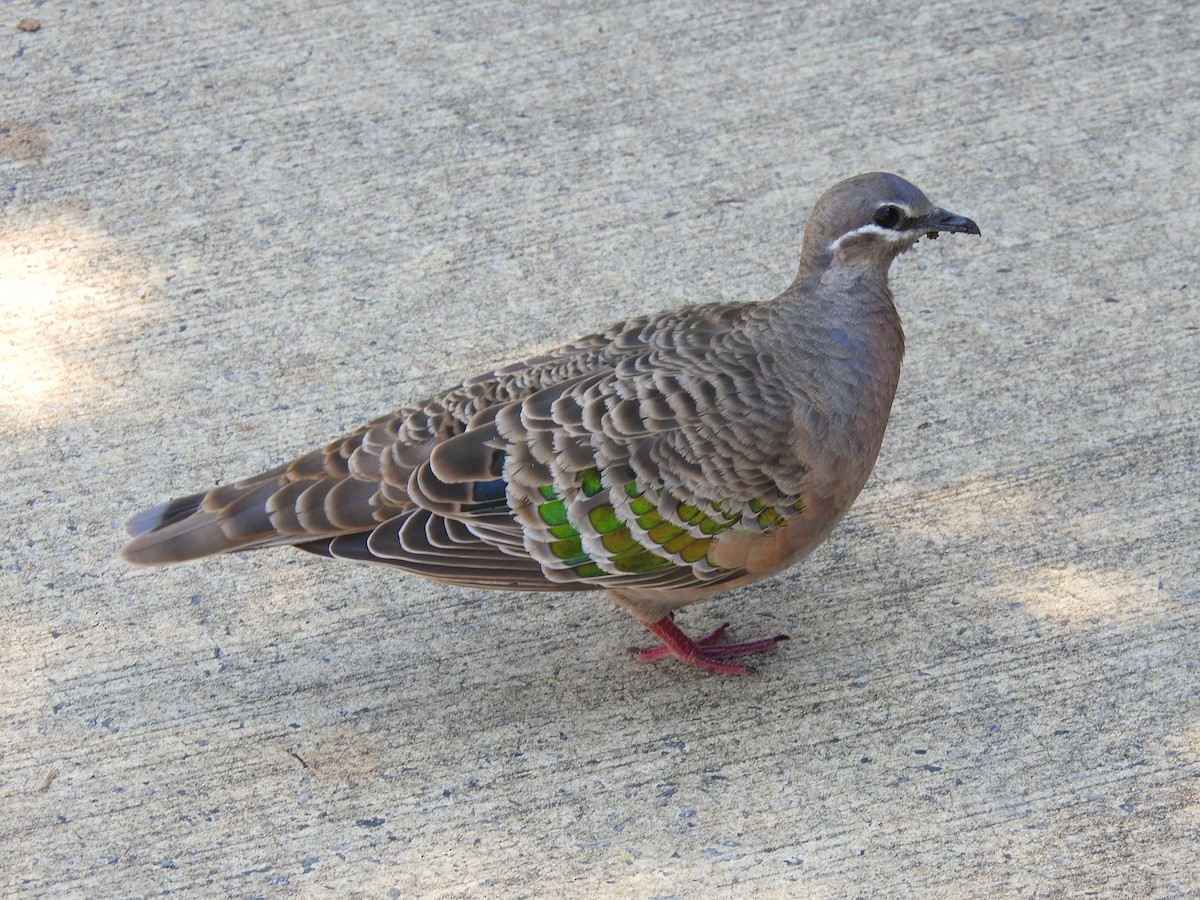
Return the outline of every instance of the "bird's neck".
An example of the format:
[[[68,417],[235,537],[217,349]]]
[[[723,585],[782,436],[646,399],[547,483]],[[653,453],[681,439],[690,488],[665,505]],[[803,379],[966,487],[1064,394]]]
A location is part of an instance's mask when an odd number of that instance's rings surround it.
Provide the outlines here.
[[[835,265],[809,276],[803,271],[786,291],[766,306],[765,322],[775,337],[775,352],[785,359],[791,358],[790,345],[800,357],[817,357],[835,370],[845,369],[844,377],[854,379],[859,372],[864,377],[894,386],[904,348],[904,335],[887,279],[887,272],[876,267],[841,266]],[[803,373],[829,371],[810,364],[799,368]]]
[[[905,339],[885,274],[863,268],[834,266],[825,270],[821,277],[798,278],[789,289],[762,308],[763,343],[769,350],[779,377],[796,397],[798,417],[807,420],[803,427],[822,430],[847,453],[860,455],[872,464],[878,451],[898,382]]]

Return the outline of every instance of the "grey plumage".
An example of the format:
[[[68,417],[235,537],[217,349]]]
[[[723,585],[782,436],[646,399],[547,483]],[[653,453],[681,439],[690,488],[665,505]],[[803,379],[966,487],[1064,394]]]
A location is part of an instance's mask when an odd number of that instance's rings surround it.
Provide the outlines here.
[[[973,221],[935,209],[918,189],[897,176],[873,172],[835,184],[815,205],[806,228],[799,271],[792,285],[770,302],[697,306],[641,317],[467,382],[427,401],[373,421],[343,439],[260,475],[146,510],[130,519],[123,558],[143,566],[176,562],[224,552],[286,543],[324,556],[388,564],[451,584],[518,590],[605,590],[665,642],[649,659],[668,653],[712,671],[739,674],[748,669],[721,659],[770,648],[776,639],[733,645],[687,638],[671,621],[672,611],[704,597],[765,577],[798,561],[827,536],[862,489],[876,460],[897,385],[905,341],[887,282],[889,263],[923,235],[947,231],[979,233]]]

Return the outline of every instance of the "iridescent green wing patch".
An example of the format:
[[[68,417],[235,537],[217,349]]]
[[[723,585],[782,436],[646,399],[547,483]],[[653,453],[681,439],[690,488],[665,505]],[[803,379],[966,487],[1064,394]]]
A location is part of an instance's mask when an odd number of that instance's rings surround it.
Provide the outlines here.
[[[553,486],[547,484],[539,489],[543,502],[538,505],[538,514],[553,539],[548,550],[578,577],[584,579],[623,574],[646,574],[706,562],[715,537],[745,520],[744,512],[727,509],[725,503],[716,502],[706,505],[677,502],[665,495],[663,488],[649,491],[632,481],[623,485],[624,499],[620,509],[610,503],[587,503],[606,491],[600,471],[594,467],[577,473],[577,491],[585,499],[586,513],[573,523],[567,501],[563,500]],[[754,526],[765,533],[786,525],[786,518],[775,508],[756,498],[748,503]],[[799,512],[803,503],[795,501],[784,508]]]

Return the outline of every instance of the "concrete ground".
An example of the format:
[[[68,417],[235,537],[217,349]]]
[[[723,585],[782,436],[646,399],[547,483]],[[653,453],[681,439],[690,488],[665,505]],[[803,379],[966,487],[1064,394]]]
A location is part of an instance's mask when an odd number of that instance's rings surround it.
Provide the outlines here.
[[[563,5],[496,0],[448,4],[12,2],[0,7],[0,342],[5,469],[0,650],[0,878],[5,896],[907,896],[1194,896],[1200,892],[1200,455],[1199,96],[1200,12],[1163,0],[1122,4],[927,2],[822,10],[803,4],[651,2]],[[693,634],[727,619],[739,638],[786,631],[794,638],[740,681],[627,656],[650,636],[601,596],[492,595],[278,550],[160,570],[133,570],[116,559],[125,516],[150,503],[257,471],[468,374],[636,313],[707,300],[766,299],[789,283],[808,207],[836,179],[875,168],[897,171],[982,227],[983,238],[948,237],[898,260],[893,278],[910,345],[892,424],[872,483],[830,543],[788,574],[687,609],[680,620]]]

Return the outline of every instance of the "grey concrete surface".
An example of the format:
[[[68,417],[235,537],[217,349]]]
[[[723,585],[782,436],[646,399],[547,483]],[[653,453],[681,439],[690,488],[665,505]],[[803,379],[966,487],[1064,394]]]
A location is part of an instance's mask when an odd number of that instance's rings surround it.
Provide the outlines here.
[[[799,4],[651,2],[596,4],[181,3],[8,2],[0,7],[0,334],[5,486],[0,644],[0,873],[4,895],[151,896],[1194,896],[1200,892],[1200,579],[1198,226],[1200,18],[1193,4],[925,3],[822,8]],[[624,651],[649,637],[601,596],[506,595],[447,588],[399,573],[331,564],[282,550],[139,572],[116,560],[123,518],[145,504],[257,471],[467,374],[639,312],[706,300],[767,299],[791,280],[805,212],[829,183],[873,168],[897,171],[983,227],[981,240],[945,239],[898,260],[894,281],[910,344],[894,417],[873,482],[830,543],[786,575],[688,609],[680,619],[693,632],[728,619],[740,638],[786,630],[794,639],[743,680],[633,661]]]

